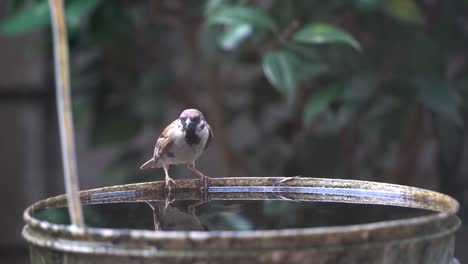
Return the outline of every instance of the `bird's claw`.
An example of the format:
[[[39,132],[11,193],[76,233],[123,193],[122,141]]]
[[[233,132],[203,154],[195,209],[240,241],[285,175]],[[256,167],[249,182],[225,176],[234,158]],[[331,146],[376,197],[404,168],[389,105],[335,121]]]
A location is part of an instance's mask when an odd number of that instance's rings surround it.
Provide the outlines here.
[[[207,192],[208,190],[208,182],[210,178],[195,168],[195,166],[191,165],[189,165],[188,168],[196,175],[200,178],[201,187],[202,191]]]
[[[175,181],[171,178],[166,178],[165,183],[166,184],[166,188],[169,192],[171,191],[173,186],[175,186]]]
[[[209,181],[211,178],[205,175],[202,175],[204,176],[200,178],[201,190],[202,192],[206,193],[208,192],[209,182]]]

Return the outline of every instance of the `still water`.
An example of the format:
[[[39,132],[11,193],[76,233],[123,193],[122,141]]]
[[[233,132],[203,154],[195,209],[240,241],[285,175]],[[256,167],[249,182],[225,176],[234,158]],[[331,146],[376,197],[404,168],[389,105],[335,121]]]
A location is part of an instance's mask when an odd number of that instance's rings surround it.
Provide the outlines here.
[[[197,231],[244,230],[269,230],[289,228],[296,228],[351,225],[414,217],[429,214],[433,211],[395,206],[315,201],[298,201],[287,199],[275,199],[253,200],[243,199],[241,200],[212,200],[205,202],[201,200],[139,201],[112,203],[90,204],[83,206],[86,224],[92,227],[103,227],[108,228],[183,231],[193,230]],[[67,208],[47,208],[36,211],[34,216],[40,219],[61,224],[68,224]]]

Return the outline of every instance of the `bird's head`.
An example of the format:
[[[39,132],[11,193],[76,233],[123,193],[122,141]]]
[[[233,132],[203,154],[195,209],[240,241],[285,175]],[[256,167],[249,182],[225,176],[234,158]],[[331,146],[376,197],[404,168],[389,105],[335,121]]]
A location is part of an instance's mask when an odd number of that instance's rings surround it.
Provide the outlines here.
[[[206,124],[205,125],[205,120],[203,115],[199,110],[195,109],[185,109],[181,114],[179,118],[181,124],[185,131],[199,131],[205,128]]]

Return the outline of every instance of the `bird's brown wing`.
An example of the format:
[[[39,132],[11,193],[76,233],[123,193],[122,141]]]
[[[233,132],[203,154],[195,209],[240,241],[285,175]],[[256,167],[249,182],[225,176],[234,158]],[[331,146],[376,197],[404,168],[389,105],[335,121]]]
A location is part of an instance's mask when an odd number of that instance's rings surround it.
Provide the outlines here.
[[[157,166],[157,163],[164,153],[169,149],[173,142],[169,134],[172,128],[177,125],[174,120],[168,127],[165,128],[165,129],[161,134],[156,143],[154,151],[153,157],[142,165],[141,165],[140,169],[144,169],[153,168]]]
[[[210,127],[207,123],[207,126],[209,130],[209,135],[206,143],[204,149],[206,150],[208,146],[209,146],[212,141],[214,137],[213,130],[212,132],[211,125]]]
[[[155,149],[154,152],[154,163],[157,163],[160,157],[166,152],[167,152],[171,145],[172,145],[173,141],[171,137],[169,137],[169,131],[174,127],[172,126],[176,126],[176,121],[174,121],[167,127],[164,130],[161,134],[156,143]]]

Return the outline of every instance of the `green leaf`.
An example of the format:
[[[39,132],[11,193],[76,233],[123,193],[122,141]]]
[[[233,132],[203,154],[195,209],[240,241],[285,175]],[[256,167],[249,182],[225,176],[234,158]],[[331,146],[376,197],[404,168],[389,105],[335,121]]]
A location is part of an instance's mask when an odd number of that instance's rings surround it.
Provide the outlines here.
[[[350,45],[357,50],[361,49],[359,44],[351,35],[344,31],[334,26],[327,24],[310,24],[305,26],[296,32],[293,36],[293,40],[297,42],[312,44],[338,43],[344,43]]]
[[[222,7],[230,2],[230,0],[208,0],[205,4],[205,6],[204,10],[205,16],[212,14],[217,11]]]
[[[303,120],[305,125],[309,125],[314,118],[320,113],[326,109],[327,109],[331,102],[337,99],[340,94],[341,90],[339,87],[335,86],[336,87],[331,87],[323,89],[316,94],[310,97],[305,107],[304,112]]]
[[[419,101],[428,107],[433,111],[442,115],[451,120],[459,126],[463,126],[463,122],[459,107],[461,102],[461,98],[457,92],[451,85],[451,83],[445,80],[441,79],[427,78],[419,79],[414,82],[417,88],[417,97]]]
[[[50,24],[49,6],[47,1],[33,1],[15,14],[7,18],[0,26],[0,33],[4,34],[13,35],[34,31],[44,27]],[[95,9],[99,3],[99,0],[75,0],[66,6],[67,25],[71,27],[76,27],[79,25],[81,17]]]
[[[3,21],[0,26],[0,33],[5,34],[11,35],[23,33],[32,31],[40,28],[49,24],[50,22],[48,1],[39,1],[41,2],[32,1],[22,9],[17,12]]]
[[[225,30],[221,37],[219,38],[218,43],[224,50],[232,50],[236,48],[252,34],[253,30],[252,26],[249,24],[241,24],[239,25],[234,25]]]
[[[414,0],[391,0],[386,2],[384,9],[388,14],[397,19],[401,21],[416,24],[422,24],[424,20],[422,15]]]
[[[208,24],[221,24],[230,26],[244,24],[249,24],[255,27],[261,28],[273,31],[278,30],[274,22],[271,17],[266,14],[258,9],[247,6],[239,5],[234,6],[229,6],[222,8],[217,12],[208,17]]]
[[[90,13],[91,12],[97,7],[100,2],[101,1],[95,0],[76,0],[72,2],[66,7],[67,23],[67,25],[71,27],[75,27],[79,26],[81,18],[85,15]]]
[[[299,62],[297,58],[292,54],[288,52],[284,51],[277,51],[267,51],[264,55],[263,53],[262,62],[263,70],[266,77],[272,85],[276,88],[285,96],[292,96],[295,92],[299,79]]]

